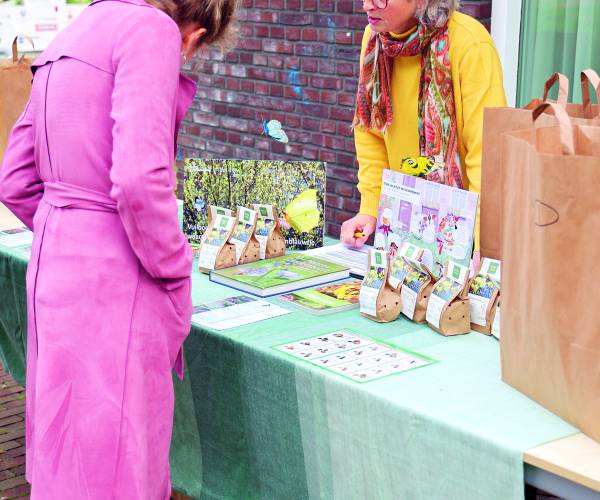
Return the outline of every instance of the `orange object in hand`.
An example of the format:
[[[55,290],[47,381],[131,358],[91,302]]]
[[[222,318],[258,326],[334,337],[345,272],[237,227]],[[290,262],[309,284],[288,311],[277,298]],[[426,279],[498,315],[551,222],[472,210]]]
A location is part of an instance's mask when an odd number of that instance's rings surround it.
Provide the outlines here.
[[[359,239],[364,237],[365,236],[364,233],[360,232],[355,232],[354,234],[354,238]]]

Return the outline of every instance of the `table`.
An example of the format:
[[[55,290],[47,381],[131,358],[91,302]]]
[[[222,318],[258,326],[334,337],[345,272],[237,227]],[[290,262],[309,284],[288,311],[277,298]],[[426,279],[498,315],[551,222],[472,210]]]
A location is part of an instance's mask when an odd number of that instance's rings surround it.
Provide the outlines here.
[[[585,456],[586,452],[575,429],[500,381],[498,341],[476,333],[449,339],[404,319],[382,326],[359,316],[356,310],[319,318],[301,312],[221,332],[193,327],[185,346],[186,377],[182,383],[175,378],[176,403],[171,459],[173,487],[198,499],[398,499],[522,499],[524,480],[551,491],[572,487],[591,495],[593,487],[600,492],[598,477],[562,452],[567,447]],[[437,364],[365,384],[356,383],[273,350],[272,346],[348,327],[440,360]],[[25,258],[6,248],[0,251],[0,289],[5,300],[0,301],[0,355],[10,373],[23,383],[25,310],[24,290]],[[204,275],[193,274],[194,303],[207,302],[239,293],[208,281]],[[588,442],[590,457],[600,458],[600,444]]]

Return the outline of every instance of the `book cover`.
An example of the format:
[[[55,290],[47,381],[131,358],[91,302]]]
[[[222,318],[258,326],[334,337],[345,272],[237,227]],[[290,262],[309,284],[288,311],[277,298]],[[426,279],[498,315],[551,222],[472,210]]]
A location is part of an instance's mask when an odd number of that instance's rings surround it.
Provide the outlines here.
[[[211,272],[211,280],[224,284],[228,284],[234,287],[239,286],[241,290],[258,290],[267,291],[276,287],[283,287],[293,284],[292,289],[302,288],[302,282],[316,278],[333,276],[331,281],[348,277],[348,268],[303,254],[295,253],[275,258],[232,267]],[[282,290],[278,293],[284,293],[291,290]],[[305,286],[313,286],[313,282]]]
[[[293,304],[314,314],[325,314],[339,312],[359,306],[358,305],[358,300],[361,284],[360,280],[353,279],[347,281],[335,283],[314,288],[281,295],[281,299],[289,303]]]
[[[293,162],[285,161],[252,160],[186,159],[185,164],[183,230],[191,244],[199,242],[208,222],[208,206],[215,205],[235,210],[239,206],[250,207],[254,204],[273,205],[277,207],[283,235],[286,240],[286,248],[294,250],[304,250],[323,246],[324,220],[324,198],[326,190],[326,179],[325,164],[321,162],[299,161]]]
[[[449,261],[453,261],[464,266],[469,267],[473,246],[474,229],[478,202],[478,194],[389,170],[384,170],[374,247],[381,249],[386,249],[393,258],[406,240],[424,250],[422,261],[437,278],[442,277],[445,264]]]

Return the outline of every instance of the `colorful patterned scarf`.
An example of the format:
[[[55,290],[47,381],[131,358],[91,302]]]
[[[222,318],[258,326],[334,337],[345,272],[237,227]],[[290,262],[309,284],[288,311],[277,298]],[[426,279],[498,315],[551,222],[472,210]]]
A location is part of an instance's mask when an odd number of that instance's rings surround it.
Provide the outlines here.
[[[405,39],[395,39],[388,33],[372,32],[364,54],[359,83],[355,115],[353,126],[359,125],[368,128],[376,128],[384,134],[391,123],[393,117],[390,91],[393,59],[397,57],[421,55],[421,77],[419,89],[419,130],[421,155],[434,157],[439,164],[443,164],[443,168],[427,174],[426,178],[445,184],[463,188],[460,160],[458,153],[457,129],[449,52],[449,42],[447,26],[430,30],[420,23],[415,32]]]

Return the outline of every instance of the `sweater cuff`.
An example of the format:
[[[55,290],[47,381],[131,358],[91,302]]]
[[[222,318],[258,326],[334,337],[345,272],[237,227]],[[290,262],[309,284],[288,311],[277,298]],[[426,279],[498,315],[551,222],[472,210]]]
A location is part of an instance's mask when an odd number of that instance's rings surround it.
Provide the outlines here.
[[[379,196],[371,194],[363,194],[361,197],[361,201],[359,213],[364,215],[368,215],[377,218],[378,216]]]

